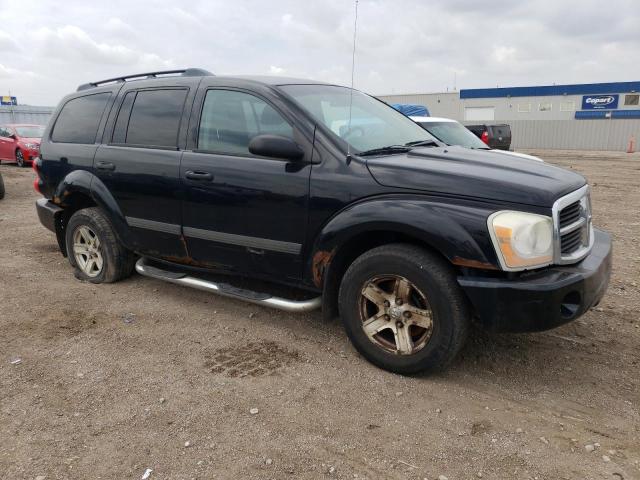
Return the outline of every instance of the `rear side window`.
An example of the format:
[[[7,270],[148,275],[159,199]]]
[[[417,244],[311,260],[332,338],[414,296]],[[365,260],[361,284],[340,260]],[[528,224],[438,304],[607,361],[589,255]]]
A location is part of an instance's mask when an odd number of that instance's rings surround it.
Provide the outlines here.
[[[111,93],[105,92],[76,98],[69,101],[64,105],[56,121],[51,137],[53,142],[68,143],[91,144],[95,143],[97,131],[103,114]]]
[[[152,147],[168,147],[177,148],[178,142],[178,135],[182,114],[187,93],[187,89],[160,89],[156,90],[146,90],[135,92],[128,92],[124,99],[116,121],[112,141],[116,143],[134,145],[142,145]]]
[[[228,90],[211,90],[206,93],[200,124],[197,149],[202,150],[239,155],[251,155],[248,148],[249,143],[254,136],[262,134],[273,134],[293,138],[293,131],[291,125],[271,106],[259,98],[246,93]]]

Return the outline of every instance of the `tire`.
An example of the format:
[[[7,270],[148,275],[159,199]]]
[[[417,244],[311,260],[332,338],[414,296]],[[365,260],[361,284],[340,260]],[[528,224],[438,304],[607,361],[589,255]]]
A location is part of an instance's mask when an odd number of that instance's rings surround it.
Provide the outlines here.
[[[135,259],[134,255],[120,244],[116,237],[113,227],[103,212],[98,208],[94,207],[80,210],[74,213],[67,224],[65,238],[66,246],[69,262],[74,269],[76,278],[93,283],[112,283],[128,277],[133,273]],[[97,238],[97,241],[90,239]]]
[[[2,175],[0,173],[0,199],[3,199],[5,195],[5,188]]]
[[[26,162],[25,164],[24,156],[21,150],[17,148],[15,154],[17,166],[22,168],[25,167],[26,167]]]
[[[355,347],[365,358],[378,367],[396,373],[409,375],[421,372],[434,372],[443,370],[449,365],[463,346],[468,334],[471,316],[467,300],[457,283],[454,270],[444,259],[419,247],[407,244],[391,244],[372,249],[356,259],[347,270],[342,280],[339,293],[339,308],[341,318],[348,336]],[[384,305],[379,304],[382,298]]]

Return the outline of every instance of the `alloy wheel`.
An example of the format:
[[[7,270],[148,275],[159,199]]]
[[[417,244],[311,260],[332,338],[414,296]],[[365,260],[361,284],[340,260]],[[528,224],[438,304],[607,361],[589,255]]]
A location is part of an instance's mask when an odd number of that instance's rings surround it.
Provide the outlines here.
[[[100,250],[100,239],[92,229],[85,225],[81,225],[75,231],[73,235],[73,251],[74,257],[79,268],[88,276],[93,278],[99,275],[102,271],[104,262],[102,254]]]
[[[18,166],[20,167],[24,167],[24,158],[23,154],[21,150],[17,150],[16,153],[16,161]]]
[[[360,316],[363,330],[371,342],[380,348],[388,352],[400,355],[413,355],[425,347],[431,338],[433,331],[433,317],[431,309],[425,295],[410,281],[400,275],[384,275],[375,277],[366,282],[361,290],[360,307]]]

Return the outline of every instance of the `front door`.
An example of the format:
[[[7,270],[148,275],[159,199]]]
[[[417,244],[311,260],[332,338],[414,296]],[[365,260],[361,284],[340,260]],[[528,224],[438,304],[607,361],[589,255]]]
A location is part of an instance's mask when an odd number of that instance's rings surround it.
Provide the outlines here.
[[[112,196],[130,228],[132,245],[137,251],[153,256],[175,259],[187,256],[181,237],[179,164],[182,153],[179,148],[179,133],[189,91],[187,87],[170,88],[132,89],[124,94],[115,106],[115,119],[110,122],[111,128],[107,129],[107,137],[96,152],[94,164],[95,173]],[[96,184],[91,188],[103,188]]]
[[[194,150],[184,152],[181,164],[180,173],[184,188],[183,214],[183,231],[190,255],[198,263],[241,272],[270,276],[276,275],[281,279],[298,279],[301,274],[301,250],[306,230],[312,141],[295,129],[276,108],[262,98],[245,91],[215,88],[207,90],[200,102],[202,106],[199,118],[193,119],[199,126]],[[305,151],[305,161],[296,164],[280,159],[258,157],[248,152],[249,141],[258,134],[275,134],[293,138]]]

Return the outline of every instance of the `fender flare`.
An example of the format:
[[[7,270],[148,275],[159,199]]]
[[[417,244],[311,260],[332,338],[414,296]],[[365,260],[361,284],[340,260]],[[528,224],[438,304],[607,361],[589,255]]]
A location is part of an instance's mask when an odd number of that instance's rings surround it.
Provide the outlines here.
[[[67,203],[66,199],[72,198],[73,194],[81,194],[91,199],[106,215],[113,226],[118,239],[126,248],[132,248],[133,244],[131,232],[124,216],[115,199],[101,180],[94,174],[86,170],[75,170],[67,175],[58,185],[53,196],[53,202],[63,207],[72,207],[72,204]]]
[[[486,228],[486,219],[495,209],[490,207],[458,202],[445,199],[403,194],[404,195],[387,195],[368,199],[349,205],[336,214],[323,226],[314,243],[305,266],[305,280],[319,288],[323,288],[324,280],[333,260],[343,246],[356,237],[371,232],[390,232],[413,238],[443,255],[449,262],[455,265],[493,270],[499,269],[499,264]]]

